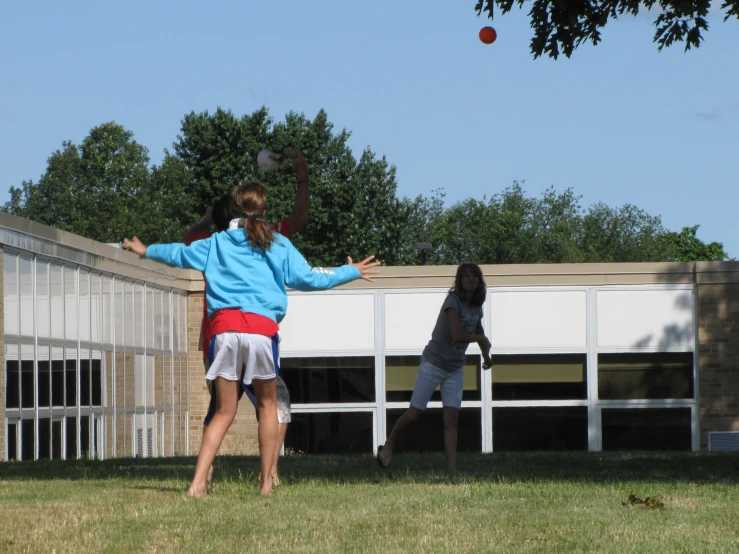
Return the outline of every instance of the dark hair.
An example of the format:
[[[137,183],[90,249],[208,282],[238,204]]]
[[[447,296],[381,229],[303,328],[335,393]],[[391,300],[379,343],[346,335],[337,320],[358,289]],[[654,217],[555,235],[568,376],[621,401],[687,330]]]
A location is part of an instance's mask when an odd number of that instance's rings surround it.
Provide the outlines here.
[[[453,292],[459,295],[463,293],[463,290],[461,281],[465,273],[471,273],[478,277],[478,284],[477,288],[472,295],[471,302],[471,306],[481,306],[484,304],[486,297],[486,286],[481,269],[477,264],[470,262],[463,262],[458,266],[453,287],[451,288],[449,292]]]
[[[212,218],[215,226],[218,231],[224,231],[228,229],[230,222],[233,218],[231,212],[232,193],[227,193],[221,197],[213,204],[212,211]]]
[[[253,248],[265,251],[271,248],[274,237],[272,229],[265,220],[266,204],[266,191],[260,183],[248,182],[237,187],[232,194],[231,212],[236,217],[243,218],[245,234]]]

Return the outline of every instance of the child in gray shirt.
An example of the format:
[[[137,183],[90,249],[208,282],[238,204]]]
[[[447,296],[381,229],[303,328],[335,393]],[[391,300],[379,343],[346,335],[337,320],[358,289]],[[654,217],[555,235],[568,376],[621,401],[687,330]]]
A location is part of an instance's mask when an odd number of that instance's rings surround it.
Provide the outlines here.
[[[486,286],[479,266],[466,261],[458,267],[454,284],[442,306],[430,340],[423,352],[409,407],[396,423],[384,444],[378,448],[377,461],[384,468],[389,467],[395,443],[403,433],[424,411],[436,387],[440,387],[443,408],[444,436],[447,468],[450,473],[456,472],[457,426],[463,391],[463,369],[466,359],[466,351],[470,343],[477,342],[482,352],[484,369],[489,369],[492,364],[489,354],[491,345],[484,333],[482,325],[482,306],[486,297]]]

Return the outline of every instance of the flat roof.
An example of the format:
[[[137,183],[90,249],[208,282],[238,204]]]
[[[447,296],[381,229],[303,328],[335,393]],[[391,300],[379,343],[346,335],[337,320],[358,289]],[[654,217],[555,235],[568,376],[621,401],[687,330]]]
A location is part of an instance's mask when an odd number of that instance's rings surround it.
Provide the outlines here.
[[[657,262],[653,263],[518,264],[486,264],[481,266],[488,287],[519,286],[574,286],[739,283],[739,262]],[[203,279],[200,272],[175,268],[150,260],[142,259],[130,252],[26,219],[0,212],[0,244],[50,257],[64,260],[122,276],[189,291],[202,291]],[[452,286],[457,265],[429,266],[383,266],[374,283],[359,280],[340,288],[347,289],[437,288]]]

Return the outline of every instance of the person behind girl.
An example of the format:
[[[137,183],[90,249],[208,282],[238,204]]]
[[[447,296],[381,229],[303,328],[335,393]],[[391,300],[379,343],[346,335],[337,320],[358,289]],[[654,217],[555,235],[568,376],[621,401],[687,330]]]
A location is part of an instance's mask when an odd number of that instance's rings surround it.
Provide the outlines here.
[[[486,286],[479,266],[466,261],[458,267],[454,283],[442,306],[430,340],[423,352],[409,407],[407,411],[398,419],[384,445],[378,448],[377,461],[384,468],[389,468],[394,448],[399,438],[426,408],[435,389],[440,386],[443,407],[444,439],[447,470],[453,474],[456,470],[457,434],[458,419],[463,393],[463,370],[466,360],[466,353],[469,343],[477,342],[484,358],[483,369],[489,369],[492,364],[489,354],[491,345],[484,333],[482,325],[482,306],[486,298]]]
[[[189,496],[206,496],[207,475],[228,429],[235,418],[241,384],[253,384],[259,407],[258,437],[261,467],[260,488],[263,495],[271,494],[272,487],[271,471],[277,438],[276,377],[278,373],[278,324],[285,316],[287,305],[286,286],[302,291],[325,290],[361,278],[372,282],[369,275],[378,273],[372,256],[356,264],[349,257],[347,265],[332,270],[313,270],[288,239],[272,230],[265,220],[266,198],[265,188],[257,183],[248,183],[235,188],[232,197],[232,215],[240,217],[231,222],[228,230],[191,244],[157,244],[146,247],[138,238],[124,239],[122,246],[140,255],[173,266],[198,270],[205,273],[208,312],[213,324],[212,359],[206,378],[213,381],[217,394],[217,410],[205,433],[200,449],[193,479],[188,491]],[[216,328],[214,316],[220,311],[235,308],[244,313],[243,321],[249,331]]]
[[[271,226],[274,230],[289,239],[293,233],[297,232],[309,223],[310,200],[308,163],[303,153],[298,149],[292,149],[290,155],[297,178],[296,196],[291,216]],[[214,232],[210,227],[215,226],[215,232],[227,231],[231,220],[231,191],[214,202],[213,206],[208,208],[200,222],[189,229],[182,240],[186,246],[197,240],[209,238]],[[291,420],[291,406],[289,392],[282,378],[278,375],[277,382],[278,439],[271,473],[274,486],[280,483],[277,466],[281,449],[285,439],[288,425]],[[206,375],[210,364],[209,347],[213,335],[207,309],[207,300],[203,300],[204,313],[201,327],[203,356]],[[238,309],[218,311],[218,325],[225,325],[232,331],[239,331],[239,324],[243,316]],[[217,396],[210,381],[207,381],[210,398],[209,406],[203,424],[203,435],[217,410]],[[244,391],[255,408],[258,417],[258,405],[252,386],[245,387],[239,392],[239,401]],[[211,483],[213,471],[212,465],[208,472],[207,483]]]

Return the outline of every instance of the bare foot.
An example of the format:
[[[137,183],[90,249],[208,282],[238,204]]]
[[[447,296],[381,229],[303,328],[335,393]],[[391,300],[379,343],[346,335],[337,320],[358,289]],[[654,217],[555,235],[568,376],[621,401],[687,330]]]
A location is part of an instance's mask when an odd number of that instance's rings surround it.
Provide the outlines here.
[[[262,496],[267,496],[271,495],[273,483],[272,479],[262,479],[261,472],[259,476],[260,486],[260,491]]]
[[[197,498],[204,498],[207,496],[207,492],[206,488],[197,488],[192,484],[187,491],[187,496]]]
[[[208,474],[206,480],[207,485],[210,485],[212,481],[213,471],[213,466],[211,465],[209,469]]]
[[[275,473],[273,473],[272,476],[272,483],[274,487],[279,486],[281,482],[280,481],[279,476]]]

